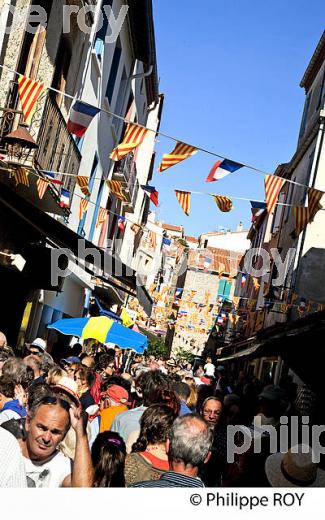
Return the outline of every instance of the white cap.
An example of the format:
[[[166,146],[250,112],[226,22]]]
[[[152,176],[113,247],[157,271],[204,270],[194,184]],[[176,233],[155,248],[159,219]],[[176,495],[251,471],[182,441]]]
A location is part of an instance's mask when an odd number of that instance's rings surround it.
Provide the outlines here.
[[[36,338],[31,344],[30,346],[33,346],[38,348],[42,350],[42,351],[46,351],[47,345],[44,339],[40,338]]]

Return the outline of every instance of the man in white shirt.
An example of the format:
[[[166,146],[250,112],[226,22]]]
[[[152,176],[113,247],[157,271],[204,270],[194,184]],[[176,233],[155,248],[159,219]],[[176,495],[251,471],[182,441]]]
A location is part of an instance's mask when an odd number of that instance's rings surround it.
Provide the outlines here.
[[[26,420],[26,442],[22,445],[22,449],[28,481],[30,487],[92,487],[93,470],[83,414],[80,409],[57,397],[47,396],[31,405]],[[73,465],[70,459],[57,450],[57,446],[64,438],[71,424],[76,433],[76,444],[75,457]]]
[[[13,435],[1,427],[0,428],[0,488],[7,488],[11,487],[18,488],[27,487],[26,474],[23,459],[18,442]]]
[[[205,375],[207,376],[214,377],[215,373],[215,366],[212,362],[212,361],[211,357],[207,357],[205,366],[204,367]]]

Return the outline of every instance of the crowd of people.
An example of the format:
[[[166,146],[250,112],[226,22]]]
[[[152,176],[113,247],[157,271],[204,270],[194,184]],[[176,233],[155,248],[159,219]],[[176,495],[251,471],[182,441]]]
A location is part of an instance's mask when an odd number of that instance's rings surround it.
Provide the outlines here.
[[[0,332],[0,487],[126,487],[319,486],[325,485],[324,472],[313,460],[311,447],[303,445],[297,434],[295,444],[289,443],[286,453],[281,453],[278,444],[276,454],[272,452],[273,440],[268,432],[271,425],[278,434],[281,423],[280,418],[312,416],[314,412],[311,398],[308,407],[290,378],[283,378],[280,386],[265,384],[241,372],[234,377],[224,366],[213,363],[211,357],[196,366],[186,362],[135,354],[127,356],[117,347],[88,355],[78,343],[71,348],[68,357],[54,359],[48,354],[46,341],[40,338],[27,345],[23,356],[18,357],[8,345],[4,334]],[[232,438],[235,455],[229,459],[229,427],[244,426],[256,434],[255,420],[258,416],[260,426],[259,439],[261,448],[257,454],[252,445],[245,450],[241,449],[244,442],[240,428]]]

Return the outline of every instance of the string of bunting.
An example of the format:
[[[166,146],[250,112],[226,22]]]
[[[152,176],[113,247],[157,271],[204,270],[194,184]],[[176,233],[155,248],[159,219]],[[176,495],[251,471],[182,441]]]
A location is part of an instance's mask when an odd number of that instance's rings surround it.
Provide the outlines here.
[[[158,171],[162,172],[196,154],[200,151],[223,158],[214,164],[206,180],[208,182],[219,180],[232,173],[236,172],[244,167],[263,174],[265,178],[266,208],[268,213],[273,213],[280,192],[286,182],[305,187],[303,184],[287,179],[273,175],[244,163],[237,162],[205,149],[185,143],[173,137],[130,121],[125,118],[105,109],[77,100],[72,96],[25,76],[1,64],[0,67],[8,70],[18,76],[18,93],[23,114],[26,123],[30,124],[40,96],[46,89],[54,91],[74,100],[67,125],[69,131],[79,137],[84,135],[92,120],[101,111],[125,121],[127,125],[123,140],[113,151],[110,157],[116,161],[123,159],[128,153],[141,145],[149,131],[176,141],[175,147],[171,153],[164,155]],[[324,193],[318,190],[309,187],[309,207],[294,206],[295,226],[293,236],[297,236],[314,218],[317,212],[322,208],[319,202]],[[190,202],[191,192],[186,192],[179,190],[175,190],[177,198],[185,214],[190,215]],[[233,206],[231,199],[225,196],[211,194],[221,211],[229,212]],[[112,193],[123,202],[127,202],[120,183],[116,181],[107,181]],[[76,176],[76,181],[85,196],[89,198],[90,194],[87,176]],[[21,183],[29,186],[27,170],[17,171],[16,176],[16,184]],[[40,198],[43,198],[48,186],[44,181],[37,181],[37,187]],[[66,208],[67,191],[62,190],[63,196],[62,205]],[[314,193],[312,197],[311,193],[312,189]]]
[[[270,173],[246,163],[234,161],[227,158],[225,156],[199,146],[194,146],[163,132],[152,129],[138,123],[135,123],[122,116],[104,108],[87,103],[75,98],[76,97],[45,85],[29,78],[24,77],[18,72],[4,65],[0,65],[1,68],[5,69],[19,77],[18,82],[32,82],[32,95],[29,100],[30,106],[27,108],[31,110],[35,109],[37,102],[42,92],[46,89],[51,90],[73,100],[74,103],[70,111],[68,126],[71,132],[79,136],[81,131],[85,132],[93,119],[100,111],[121,120],[128,124],[125,135],[125,139],[130,129],[130,124],[144,130],[144,138],[148,131],[174,141],[176,145],[173,151],[169,154],[165,154],[159,167],[160,172],[164,171],[169,168],[198,153],[199,151],[222,159],[214,164],[206,181],[209,182],[219,180],[230,174],[235,172],[244,167],[261,174],[283,180],[283,178],[275,175],[270,175]],[[121,144],[112,152],[112,155],[117,157],[122,153],[127,150],[127,146],[131,145],[132,141],[124,143],[124,139]],[[286,182],[305,187],[309,187],[290,179],[285,179]],[[25,100],[22,91],[20,91],[20,97],[23,108]],[[26,123],[29,115],[26,108],[26,113],[24,112]]]

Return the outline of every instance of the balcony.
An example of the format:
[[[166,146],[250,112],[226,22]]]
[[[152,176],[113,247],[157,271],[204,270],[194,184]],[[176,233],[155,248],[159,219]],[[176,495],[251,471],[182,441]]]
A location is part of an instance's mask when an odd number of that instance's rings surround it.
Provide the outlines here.
[[[127,201],[123,206],[124,211],[130,213],[134,213],[134,210],[138,194],[139,187],[139,183],[137,179],[137,172],[136,163],[134,157],[132,153],[129,153],[125,158],[120,161],[116,162],[115,167],[113,173],[112,179],[120,182],[121,184],[123,193],[127,199]]]
[[[17,84],[12,82],[8,93],[6,106],[0,109],[0,151],[3,167],[6,163],[9,169],[13,166],[23,166],[29,169],[36,169],[41,177],[41,170],[66,173],[71,175],[56,175],[57,179],[63,182],[62,187],[72,194],[75,186],[75,177],[78,173],[81,159],[81,155],[72,137],[67,130],[66,123],[52,92],[48,91],[41,96],[38,102],[37,108],[30,125],[27,129],[37,144],[37,148],[31,151],[28,157],[23,163],[9,153],[8,145],[4,138],[10,133],[16,130],[23,122],[23,114],[18,108],[18,99]],[[30,190],[26,190],[26,187],[19,185],[14,189],[44,211],[67,216],[69,211],[60,209],[60,188],[50,185],[43,199],[39,199],[36,186],[37,176],[29,175]],[[11,185],[9,177],[1,175],[1,180]]]

